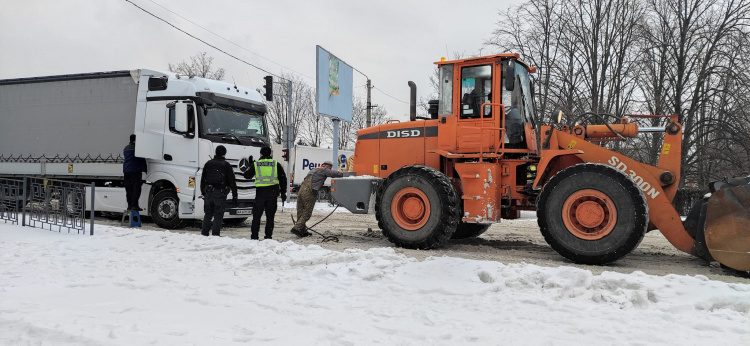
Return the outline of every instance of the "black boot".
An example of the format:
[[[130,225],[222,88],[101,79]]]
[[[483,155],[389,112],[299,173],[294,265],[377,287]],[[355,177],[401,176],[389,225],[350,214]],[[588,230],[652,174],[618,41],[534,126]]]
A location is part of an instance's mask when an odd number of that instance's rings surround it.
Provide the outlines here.
[[[301,238],[306,237],[312,235],[306,230],[301,231],[294,228],[292,228],[291,232]]]

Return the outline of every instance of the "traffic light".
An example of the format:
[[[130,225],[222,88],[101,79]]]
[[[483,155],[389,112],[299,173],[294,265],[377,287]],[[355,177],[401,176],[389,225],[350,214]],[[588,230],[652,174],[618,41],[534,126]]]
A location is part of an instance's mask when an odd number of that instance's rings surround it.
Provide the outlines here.
[[[282,149],[282,157],[284,161],[289,161],[289,149]]]
[[[265,93],[264,93],[266,101],[273,101],[273,76],[265,76],[264,78],[265,82],[264,89],[265,87]]]

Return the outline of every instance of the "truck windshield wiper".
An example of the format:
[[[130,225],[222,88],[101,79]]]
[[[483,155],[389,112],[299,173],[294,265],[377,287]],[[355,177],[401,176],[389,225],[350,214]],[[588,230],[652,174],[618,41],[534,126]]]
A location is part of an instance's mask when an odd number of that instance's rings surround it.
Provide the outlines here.
[[[239,138],[232,133],[228,132],[216,132],[212,133],[207,133],[208,135],[223,136],[227,136],[236,141],[237,143],[242,145],[243,144]],[[222,137],[222,139],[225,139],[225,137]]]
[[[233,134],[231,133],[229,133],[225,134],[235,140],[238,144],[242,145],[243,144],[239,138]],[[223,140],[226,137],[222,137]]]

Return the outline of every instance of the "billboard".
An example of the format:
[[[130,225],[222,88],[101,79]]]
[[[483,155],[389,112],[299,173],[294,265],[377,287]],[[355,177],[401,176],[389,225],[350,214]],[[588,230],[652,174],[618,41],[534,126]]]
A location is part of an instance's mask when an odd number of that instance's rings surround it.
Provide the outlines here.
[[[316,46],[316,88],[318,113],[324,115],[340,119],[346,121],[352,121],[353,101],[353,68],[320,46]]]

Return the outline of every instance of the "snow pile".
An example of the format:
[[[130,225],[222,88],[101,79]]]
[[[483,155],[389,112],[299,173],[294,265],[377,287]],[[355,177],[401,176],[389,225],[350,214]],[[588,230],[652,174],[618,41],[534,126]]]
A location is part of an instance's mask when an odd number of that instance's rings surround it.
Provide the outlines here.
[[[420,261],[400,255],[390,248],[336,252],[316,246],[301,246],[291,242],[259,241],[98,226],[93,237],[0,224],[0,344],[94,344],[98,345],[267,343],[272,344],[521,344],[720,344],[733,345],[750,343],[750,285],[712,281],[700,276],[651,276],[638,272],[628,275],[606,272],[601,275],[570,267],[551,268],[441,257]]]

